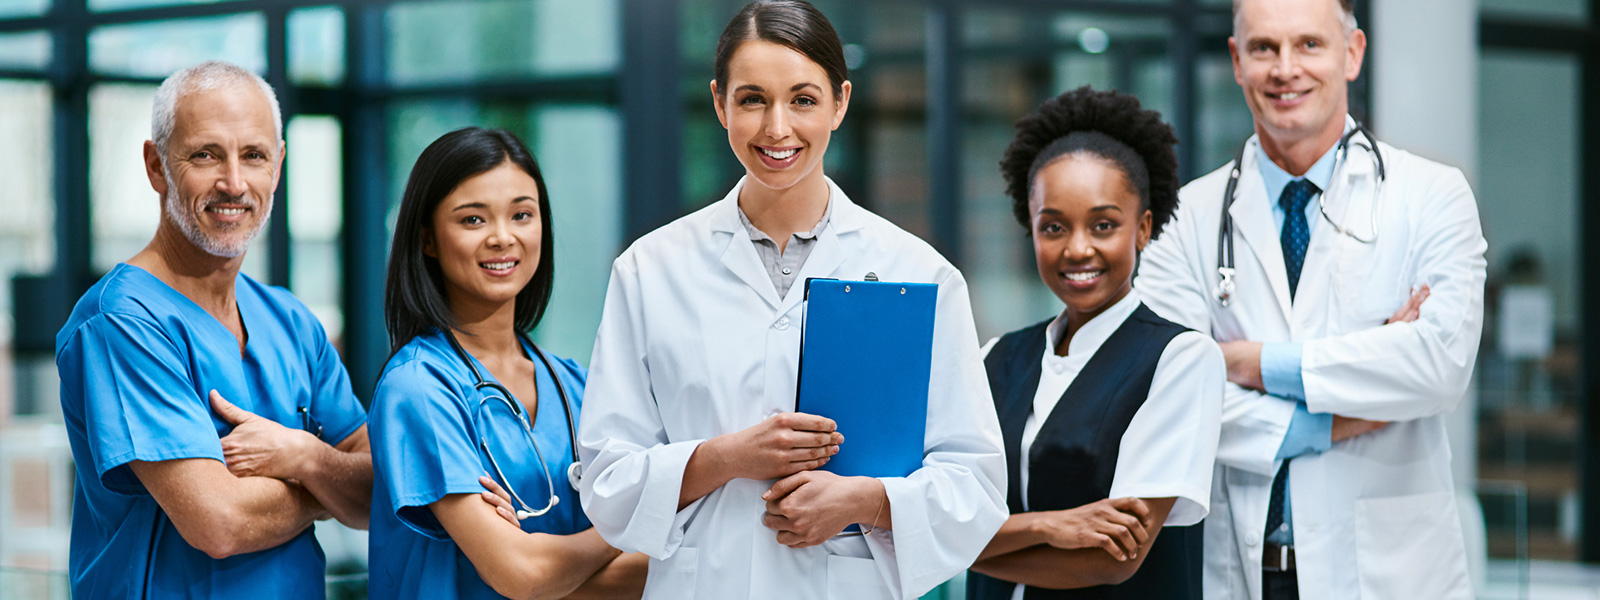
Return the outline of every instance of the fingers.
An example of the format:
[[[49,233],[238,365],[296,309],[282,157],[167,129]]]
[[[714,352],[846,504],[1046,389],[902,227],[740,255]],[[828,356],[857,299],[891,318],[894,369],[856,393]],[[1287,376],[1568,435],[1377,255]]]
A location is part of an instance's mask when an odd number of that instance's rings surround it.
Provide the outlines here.
[[[1116,510],[1133,516],[1142,524],[1149,516],[1149,510],[1148,506],[1141,498],[1135,497],[1125,497],[1121,498],[1111,499],[1108,501],[1112,508]]]
[[[255,415],[251,413],[239,408],[226,400],[214,389],[210,391],[209,397],[212,410],[229,423],[236,426],[246,421]]]
[[[1431,294],[1431,288],[1424,283],[1410,295],[1407,300],[1386,323],[1411,322],[1420,318],[1420,308],[1423,303]]]
[[[486,474],[479,477],[480,484],[484,486],[487,491],[493,495],[504,500],[508,507],[511,500],[510,494],[492,478]]]
[[[825,417],[804,413],[793,412],[778,414],[770,419],[776,424],[794,430],[827,433],[836,431],[837,426],[834,421]]]
[[[771,502],[775,502],[787,496],[809,481],[808,471],[804,471],[783,478],[774,483],[769,489],[762,494],[762,499]]]

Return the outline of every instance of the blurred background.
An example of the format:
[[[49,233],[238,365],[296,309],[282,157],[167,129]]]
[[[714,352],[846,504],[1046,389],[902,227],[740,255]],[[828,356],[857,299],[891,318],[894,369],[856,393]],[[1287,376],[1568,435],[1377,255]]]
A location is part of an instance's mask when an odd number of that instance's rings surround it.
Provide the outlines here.
[[[409,168],[435,137],[466,124],[508,128],[532,146],[548,178],[560,265],[552,307],[534,338],[554,352],[588,362],[612,259],[637,235],[720,198],[742,172],[712,111],[707,85],[716,38],[741,0],[223,0],[0,0],[0,598],[64,598],[74,469],[61,420],[53,338],[82,289],[147,243],[158,221],[158,203],[139,162],[156,84],[175,70],[209,59],[229,60],[262,74],[280,93],[289,153],[271,224],[246,257],[246,273],[292,290],[315,311],[342,352],[358,395],[365,401],[387,355],[381,297],[390,230]],[[1600,0],[1358,0],[1357,17],[1372,39],[1363,76],[1352,88],[1352,111],[1386,141],[1463,169],[1475,187],[1490,248],[1486,325],[1474,386],[1452,424],[1456,474],[1483,598],[1600,598],[1600,514],[1600,386],[1600,317],[1600,233],[1600,137]],[[932,243],[968,275],[982,340],[1049,316],[1060,306],[1037,279],[1027,241],[1013,220],[997,165],[1017,119],[1048,97],[1085,84],[1132,93],[1175,125],[1185,180],[1222,166],[1252,130],[1227,54],[1231,0],[815,0],[843,37],[856,93],[824,168],[853,199]],[[365,535],[327,524],[318,529],[328,553],[332,597],[364,597]],[[961,598],[958,580],[932,596]]]

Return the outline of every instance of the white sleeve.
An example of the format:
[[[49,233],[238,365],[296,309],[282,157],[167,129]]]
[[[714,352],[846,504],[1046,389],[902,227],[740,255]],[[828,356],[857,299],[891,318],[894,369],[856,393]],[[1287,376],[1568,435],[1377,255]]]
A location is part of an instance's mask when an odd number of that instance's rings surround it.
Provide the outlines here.
[[[881,478],[889,500],[893,529],[866,535],[869,548],[896,597],[917,598],[969,567],[1006,519],[1006,465],[1001,434],[979,350],[966,285],[962,276],[951,268],[952,275],[939,282],[923,466],[906,478]]]
[[[1213,332],[1209,307],[1211,301],[1207,273],[1211,266],[1202,264],[1200,243],[1216,244],[1214,233],[1206,234],[1193,228],[1193,193],[1180,192],[1181,202],[1178,213],[1157,239],[1150,242],[1141,256],[1135,288],[1140,290],[1142,301],[1163,318],[1208,335]],[[1271,477],[1278,470],[1276,455],[1282,443],[1295,410],[1296,402],[1225,383],[1222,419],[1223,432],[1216,458],[1219,464]]]
[[[1208,513],[1212,478],[1220,431],[1220,417],[1225,379],[1225,361],[1217,344],[1203,334],[1189,331],[1172,338],[1161,355],[1146,400],[1136,413],[1122,436],[1109,497],[1177,498],[1164,525],[1187,526],[1200,522]]]
[[[579,429],[579,453],[586,468],[580,483],[580,496],[583,509],[601,536],[611,545],[625,551],[641,552],[659,560],[670,557],[681,543],[687,521],[704,499],[697,500],[682,511],[677,510],[686,464],[702,439],[670,443],[651,389],[637,273],[626,254],[614,263],[591,363]]]

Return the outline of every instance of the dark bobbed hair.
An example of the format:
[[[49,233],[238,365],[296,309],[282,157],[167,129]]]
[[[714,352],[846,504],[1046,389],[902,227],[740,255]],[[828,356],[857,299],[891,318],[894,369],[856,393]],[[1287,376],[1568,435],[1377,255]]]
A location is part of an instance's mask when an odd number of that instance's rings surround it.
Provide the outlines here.
[[[523,143],[506,130],[469,127],[447,133],[429,145],[416,160],[403,195],[391,251],[385,295],[385,318],[393,353],[416,337],[437,329],[448,332],[456,323],[445,297],[445,281],[437,259],[424,254],[424,232],[431,229],[434,213],[441,202],[466,180],[512,162],[536,181],[542,231],[539,263],[532,279],[515,297],[514,326],[518,332],[529,332],[540,322],[550,300],[554,278],[554,248],[551,213],[546,185],[536,160]]]
[[[1088,153],[1117,166],[1124,174],[1140,197],[1141,207],[1152,212],[1152,240],[1157,237],[1176,209],[1180,184],[1174,147],[1179,142],[1172,128],[1163,122],[1158,111],[1144,110],[1136,97],[1112,91],[1097,91],[1085,86],[1045,101],[1037,112],[1020,119],[1016,125],[1017,133],[1000,164],[1013,204],[1014,217],[1031,233],[1028,201],[1034,177],[1039,169],[1064,155]]]
[[[777,44],[793,49],[820,66],[827,73],[835,99],[842,94],[842,85],[847,79],[847,65],[841,42],[833,26],[819,10],[804,0],[757,0],[746,5],[729,23],[719,39],[715,53],[715,80],[719,94],[726,94],[729,64],[737,48],[747,41],[759,40]]]

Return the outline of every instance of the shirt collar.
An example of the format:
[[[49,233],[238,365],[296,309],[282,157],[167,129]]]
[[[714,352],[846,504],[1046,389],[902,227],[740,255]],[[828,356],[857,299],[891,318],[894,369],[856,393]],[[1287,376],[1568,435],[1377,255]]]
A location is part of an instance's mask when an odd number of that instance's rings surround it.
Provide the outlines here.
[[[1274,206],[1288,183],[1297,179],[1306,179],[1323,191],[1327,190],[1333,176],[1335,157],[1340,144],[1336,141],[1302,177],[1296,177],[1281,168],[1268,157],[1259,141],[1255,146],[1256,160],[1267,196]],[[1354,118],[1346,114],[1344,132],[1347,133],[1355,127]]]
[[[1083,325],[1080,330],[1073,335],[1068,348],[1068,357],[1073,357],[1083,354],[1093,354],[1120,327],[1139,305],[1141,300],[1137,289],[1131,289],[1127,295]],[[1056,343],[1065,332],[1068,310],[1064,309],[1047,327],[1046,347],[1046,356],[1055,357],[1054,350]]]
[[[826,227],[830,223],[834,208],[834,201],[833,186],[830,185],[830,192],[824,214],[809,232],[795,232],[792,236],[804,240],[811,240],[816,238]],[[749,235],[751,240],[756,242],[763,241],[776,241],[754,226],[742,209],[735,204],[737,213],[741,224]]]

